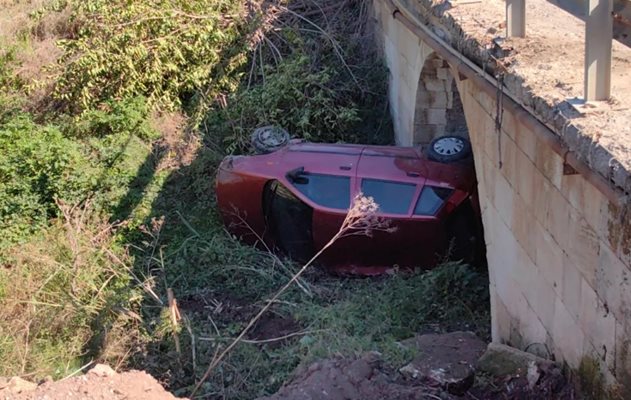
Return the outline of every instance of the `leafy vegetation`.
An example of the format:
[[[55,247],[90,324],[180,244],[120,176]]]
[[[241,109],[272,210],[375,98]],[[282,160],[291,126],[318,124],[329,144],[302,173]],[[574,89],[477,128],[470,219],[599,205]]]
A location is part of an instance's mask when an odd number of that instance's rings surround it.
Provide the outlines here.
[[[4,153],[0,160],[0,234],[3,243],[16,241],[24,236],[35,232],[47,224],[49,219],[57,215],[57,208],[54,203],[55,198],[71,202],[78,201],[89,185],[89,167],[82,155],[78,144],[64,137],[55,126],[39,126],[32,122],[28,116],[21,115],[3,124],[0,128],[0,147]]]
[[[221,90],[228,90],[235,85],[235,76],[230,76],[230,70],[237,68],[246,61],[242,46],[238,41],[243,27],[241,2],[233,0],[208,1],[204,0],[157,0],[130,2],[123,0],[92,0],[76,3],[71,17],[80,25],[76,37],[60,41],[64,54],[61,60],[63,71],[56,84],[54,95],[71,111],[85,111],[105,101],[143,95],[150,103],[169,108],[179,106],[181,96],[203,89],[209,96]],[[233,60],[227,52],[233,52],[237,59]]]
[[[368,0],[305,2],[260,2],[193,0],[83,1],[43,0],[31,14],[33,21],[21,33],[35,47],[46,18],[63,19],[54,30],[62,50],[60,58],[41,70],[46,73],[26,82],[18,73],[24,58],[19,46],[0,53],[0,349],[0,375],[65,376],[92,360],[103,360],[118,368],[136,367],[151,371],[177,393],[187,394],[217,351],[234,337],[265,300],[296,271],[293,263],[240,243],[225,232],[215,209],[212,176],[225,153],[250,151],[246,142],[252,128],[276,123],[295,135],[317,141],[388,143],[392,140],[385,95],[385,69],[378,59],[367,28]],[[250,398],[275,391],[296,366],[318,357],[378,350],[394,361],[410,357],[396,342],[436,324],[446,327],[463,324],[485,336],[489,316],[485,277],[465,266],[451,264],[429,273],[369,280],[341,280],[314,269],[273,308],[269,321],[262,321],[245,343],[240,344],[203,387],[205,397]],[[288,320],[291,338],[261,343],[266,325]],[[167,317],[167,287],[174,291],[185,319],[176,328]],[[174,331],[180,333],[181,353],[175,352]]]

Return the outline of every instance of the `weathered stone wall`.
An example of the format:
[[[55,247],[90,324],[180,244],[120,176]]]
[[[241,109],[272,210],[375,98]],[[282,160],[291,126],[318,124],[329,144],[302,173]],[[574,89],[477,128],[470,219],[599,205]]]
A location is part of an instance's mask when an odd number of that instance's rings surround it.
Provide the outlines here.
[[[432,139],[449,134],[453,134],[468,137],[462,106],[450,67],[446,62],[435,54],[431,54],[424,62],[418,84],[416,95],[416,104],[414,114],[414,130],[413,145],[427,145]]]
[[[631,217],[610,203],[605,196],[578,174],[564,174],[564,160],[509,113],[505,111],[500,134],[495,129],[496,99],[479,89],[472,79],[456,80],[474,152],[489,264],[493,340],[528,350],[549,351],[551,355],[577,369],[585,361],[598,363],[606,383],[618,383],[631,392]],[[433,51],[393,18],[383,1],[375,0],[375,14],[390,71],[390,102],[398,144],[407,145],[414,143],[415,112],[422,108],[417,104],[419,81],[425,64]]]
[[[381,46],[389,68],[389,88],[390,110],[393,118],[396,144],[401,146],[422,145],[429,143],[433,138],[449,134],[467,137],[466,123],[462,111],[462,104],[449,65],[437,56],[431,48],[403,26],[392,18],[388,7],[381,1],[374,1],[374,15],[377,22],[375,29],[377,41]]]
[[[631,385],[631,280],[631,257],[629,253],[631,242],[631,225],[628,218],[579,174],[564,175],[563,159],[509,114],[505,114],[500,135],[494,129],[496,100],[478,89],[472,81],[466,80],[459,85],[474,151],[485,231],[490,278],[493,339],[524,349],[542,344],[559,360],[566,361],[571,367],[578,368],[588,357],[599,362],[607,380]]]
[[[377,41],[381,44],[389,69],[389,103],[394,125],[396,144],[403,146],[410,146],[414,144],[415,118],[417,90],[424,62],[433,52],[433,50],[403,26],[391,18],[388,18],[389,12],[385,4],[378,0],[374,4],[375,17],[378,22],[376,28]]]

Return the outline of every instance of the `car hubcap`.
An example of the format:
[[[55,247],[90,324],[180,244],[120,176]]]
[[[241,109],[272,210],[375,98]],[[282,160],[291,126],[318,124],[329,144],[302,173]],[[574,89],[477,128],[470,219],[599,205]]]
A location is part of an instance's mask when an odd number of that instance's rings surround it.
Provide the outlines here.
[[[462,139],[453,137],[446,137],[438,140],[434,143],[433,148],[435,152],[441,155],[454,155],[461,152],[464,147],[464,142]]]
[[[276,147],[281,145],[285,143],[285,136],[282,131],[275,129],[267,129],[259,133],[259,141],[264,144],[271,147]]]

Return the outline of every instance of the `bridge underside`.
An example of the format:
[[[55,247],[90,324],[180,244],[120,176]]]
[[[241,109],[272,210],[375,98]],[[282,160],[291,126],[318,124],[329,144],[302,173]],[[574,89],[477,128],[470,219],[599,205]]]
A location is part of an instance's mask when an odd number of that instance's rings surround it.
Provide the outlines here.
[[[389,96],[397,143],[401,145],[425,144],[434,137],[448,134],[468,135],[472,143],[485,231],[490,282],[493,340],[531,351],[566,362],[575,369],[586,363],[599,365],[603,381],[608,385],[620,385],[622,390],[631,390],[631,231],[631,225],[622,205],[594,180],[569,166],[554,142],[541,131],[547,128],[532,123],[529,111],[507,107],[501,94],[492,93],[477,79],[463,75],[459,66],[441,57],[444,51],[431,45],[393,15],[393,8],[386,1],[374,0],[377,31],[390,72]]]

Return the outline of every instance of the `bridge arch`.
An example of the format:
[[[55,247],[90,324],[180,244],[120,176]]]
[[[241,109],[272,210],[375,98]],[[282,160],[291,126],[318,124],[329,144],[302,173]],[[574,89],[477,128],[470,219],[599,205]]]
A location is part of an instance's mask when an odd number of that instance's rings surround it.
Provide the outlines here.
[[[433,51],[424,61],[418,81],[416,93],[414,116],[414,125],[412,141],[414,145],[426,145],[434,138],[446,135],[455,135],[468,138],[469,136],[466,120],[457,82],[448,63]]]

